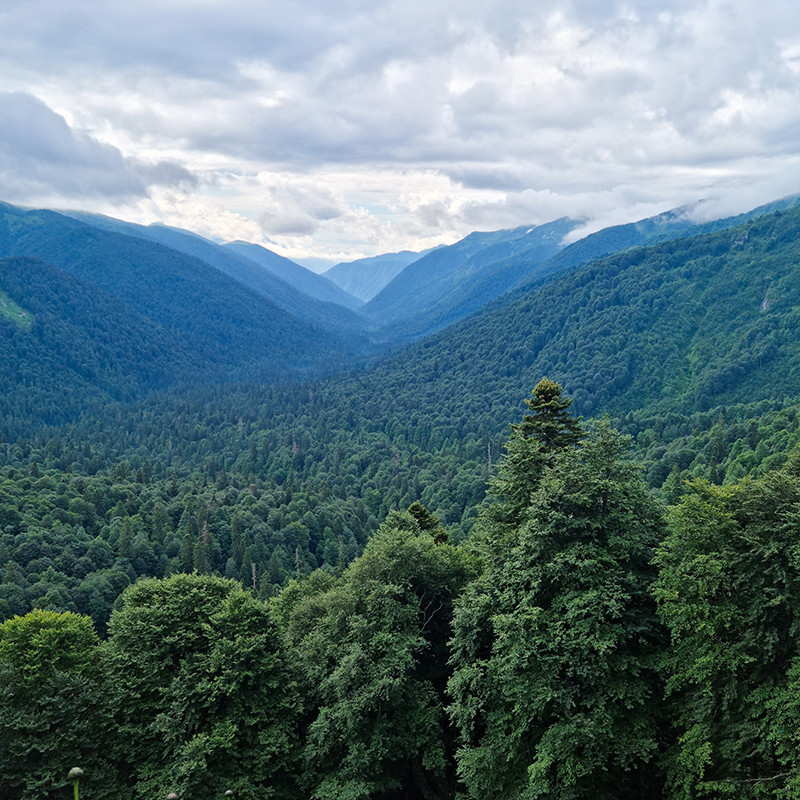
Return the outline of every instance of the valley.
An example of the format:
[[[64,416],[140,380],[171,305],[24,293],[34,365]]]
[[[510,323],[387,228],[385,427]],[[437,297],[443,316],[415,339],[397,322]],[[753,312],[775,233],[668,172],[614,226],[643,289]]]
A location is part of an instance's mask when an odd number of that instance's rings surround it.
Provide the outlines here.
[[[789,797],[800,766],[791,732],[800,598],[796,563],[800,426],[800,208],[794,196],[738,217],[696,225],[680,210],[564,243],[580,219],[473,235],[425,254],[388,254],[379,281],[337,264],[338,284],[251,243],[221,245],[177,229],[0,205],[0,676],[0,727],[14,733],[15,758],[0,759],[3,796],[49,796],[70,758],[92,767],[87,787],[108,797],[149,796],[176,782],[187,796],[227,782],[239,796],[343,798],[716,797],[734,780],[748,799],[763,776],[782,775],[770,797]],[[31,754],[35,717],[48,697],[48,752],[26,771],[14,765]],[[50,631],[74,657],[56,660],[37,631]],[[79,702],[87,715],[69,723]]]

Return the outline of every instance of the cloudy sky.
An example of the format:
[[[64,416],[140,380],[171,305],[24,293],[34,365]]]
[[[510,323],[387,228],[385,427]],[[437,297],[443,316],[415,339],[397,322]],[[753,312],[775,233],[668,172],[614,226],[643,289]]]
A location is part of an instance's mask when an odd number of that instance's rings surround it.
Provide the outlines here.
[[[455,241],[470,231],[540,223],[565,215],[587,218],[587,229],[643,217],[702,199],[701,215],[731,214],[800,190],[800,14],[791,0],[634,0],[625,4],[606,0],[401,0],[224,0],[3,0],[0,4],[0,199],[22,205],[95,211],[139,222],[163,221],[221,240],[253,240],[300,261],[315,258],[340,260]]]

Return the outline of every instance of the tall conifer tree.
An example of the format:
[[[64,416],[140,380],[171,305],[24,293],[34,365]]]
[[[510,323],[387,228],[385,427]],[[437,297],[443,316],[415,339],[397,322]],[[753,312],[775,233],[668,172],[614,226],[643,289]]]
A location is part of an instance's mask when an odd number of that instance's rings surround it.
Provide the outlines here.
[[[560,449],[545,462],[530,501],[501,558],[485,557],[486,570],[457,603],[453,643],[452,714],[462,734],[459,769],[472,797],[488,800],[535,798],[641,798],[654,796],[658,789],[657,770],[652,766],[660,748],[655,711],[661,694],[656,669],[663,637],[648,588],[655,576],[650,557],[663,529],[662,511],[650,495],[636,467],[624,459],[627,442],[604,421],[574,448],[575,433],[560,440]]]

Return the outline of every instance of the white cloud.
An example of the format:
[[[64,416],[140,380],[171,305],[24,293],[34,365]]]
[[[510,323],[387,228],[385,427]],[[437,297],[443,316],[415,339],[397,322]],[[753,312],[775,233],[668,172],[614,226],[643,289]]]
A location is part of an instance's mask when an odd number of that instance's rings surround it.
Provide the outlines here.
[[[118,198],[128,214],[144,219],[155,215],[226,238],[232,231],[270,239],[281,252],[312,256],[421,247],[458,238],[471,229],[541,222],[566,214],[619,222],[702,198],[716,198],[718,208],[735,208],[775,190],[800,190],[800,19],[789,0],[642,0],[601,4],[587,0],[463,0],[391,0],[387,2],[299,0],[213,2],[209,0],[125,0],[4,0],[0,12],[0,49],[0,89],[40,97],[48,106],[26,106],[2,122],[5,199],[32,202],[41,196],[92,205]],[[27,149],[21,131],[36,127]]]
[[[100,198],[123,200],[147,195],[150,185],[193,185],[197,182],[186,169],[168,160],[150,163],[126,157],[115,147],[100,142],[88,133],[72,129],[65,120],[32,95],[21,92],[0,92],[0,180],[6,200],[45,198],[93,199]]]

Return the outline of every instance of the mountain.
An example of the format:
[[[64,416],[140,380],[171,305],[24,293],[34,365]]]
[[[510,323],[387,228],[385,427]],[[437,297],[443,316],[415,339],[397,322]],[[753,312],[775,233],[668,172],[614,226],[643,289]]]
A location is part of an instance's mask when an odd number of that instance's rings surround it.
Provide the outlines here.
[[[58,268],[33,259],[16,257],[0,259],[0,302],[5,309],[12,305],[25,315],[15,323],[0,320],[0,417],[4,437],[12,439],[32,431],[32,423],[52,425],[68,422],[101,403],[132,400],[147,391],[205,378],[221,380],[227,365],[212,354],[199,353],[190,339],[140,314],[97,287]]]
[[[374,448],[372,464],[404,452],[409,460],[457,451],[472,467],[456,509],[445,511],[449,525],[460,519],[481,481],[475,477],[488,450],[496,458],[509,421],[518,419],[532,387],[544,374],[562,383],[581,415],[611,413],[624,420],[636,415],[688,418],[718,406],[783,402],[800,395],[800,331],[796,300],[800,293],[800,275],[794,267],[800,258],[800,208],[754,218],[731,229],[629,249],[552,277],[549,282],[507,295],[442,331],[406,347],[371,370],[343,374],[265,399],[229,396],[218,401],[225,419],[259,417],[254,430],[269,430],[273,420],[284,419],[286,455],[281,467],[284,476],[313,464],[331,444],[328,437],[342,437],[342,459],[349,453],[346,492],[361,491],[356,477],[368,462],[358,461],[356,441]],[[370,488],[388,502],[380,483],[371,480]],[[220,447],[210,438],[206,446],[210,454]],[[207,401],[197,402],[198,414],[204,413]],[[254,460],[272,458],[266,450]],[[398,501],[409,489],[405,483]]]
[[[778,215],[748,215],[705,224],[720,231],[674,239],[686,216],[676,213],[597,233],[531,266],[529,229],[473,235],[452,248],[442,248],[411,264],[409,270],[434,256],[442,260],[442,274],[467,264],[466,274],[426,309],[384,328],[385,339],[416,336],[431,328],[449,326],[398,354],[395,360],[360,376],[351,398],[346,378],[331,384],[349,406],[395,430],[403,418],[402,403],[418,404],[421,391],[433,406],[440,431],[501,430],[500,420],[515,418],[520,400],[543,373],[561,381],[582,413],[628,413],[639,406],[691,414],[720,403],[767,399],[776,385],[791,396],[796,391],[793,324],[772,293],[791,298],[795,290],[791,271],[767,279],[775,252],[789,264],[793,258],[791,225],[797,214],[787,200]],[[154,242],[105,231],[55,213],[0,207],[0,255],[23,255],[44,260],[87,282],[137,314],[136,322],[119,321],[117,327],[150,325],[157,345],[142,345],[145,352],[171,353],[176,367],[165,376],[160,360],[132,383],[146,389],[201,381],[208,384],[301,374],[297,370],[348,367],[368,350],[365,338],[315,329],[200,260]],[[85,378],[58,379],[65,394],[122,399],[140,396],[125,388],[115,394],[109,387],[131,385],[137,367],[109,360],[107,367],[118,379],[97,378],[97,391],[84,390]],[[741,304],[742,289],[759,296],[756,311],[726,306],[709,298],[722,292]],[[21,403],[15,430],[22,431],[26,413],[33,424],[64,418],[47,411],[39,420],[32,405]],[[541,278],[486,302],[499,285],[512,284],[521,272]],[[32,334],[15,325],[8,309],[4,323],[18,346]],[[27,310],[29,300],[12,295],[0,282],[0,300]],[[571,262],[610,247],[623,248],[582,266]],[[47,372],[49,354],[29,356],[33,371]],[[561,231],[551,224],[549,242],[539,230],[539,247],[553,247]],[[467,428],[445,422],[456,412],[472,419]],[[666,239],[649,246],[626,247],[630,241]],[[489,401],[491,414],[469,412],[464,403],[484,408]],[[408,422],[407,435],[415,439],[419,422]],[[761,276],[754,285],[747,264]],[[603,323],[590,315],[603,308]],[[770,235],[760,233],[763,225],[773,225]]]
[[[0,446],[0,619],[4,624],[2,725],[26,764],[42,753],[42,720],[78,719],[90,762],[64,757],[103,778],[103,797],[121,798],[170,784],[179,758],[185,766],[225,724],[219,785],[252,797],[265,788],[348,787],[337,773],[343,751],[362,755],[386,729],[394,732],[404,796],[456,796],[440,776],[470,765],[437,745],[452,734],[431,728],[430,718],[444,718],[446,671],[461,681],[460,707],[481,706],[498,685],[510,703],[492,705],[534,744],[509,748],[501,766],[525,779],[543,711],[515,701],[537,688],[531,642],[548,658],[556,681],[538,684],[552,743],[574,745],[575,703],[587,697],[603,712],[592,746],[609,751],[608,729],[634,732],[630,763],[641,758],[641,737],[695,769],[697,747],[684,736],[687,718],[719,752],[678,788],[744,785],[730,796],[753,796],[750,784],[779,781],[762,796],[788,796],[800,763],[794,744],[798,608],[797,540],[800,419],[800,208],[790,208],[711,231],[629,246],[518,288],[438,333],[404,348],[373,369],[299,381],[218,386],[202,381],[142,397],[136,386],[206,367],[195,359],[206,344],[221,364],[247,352],[178,313],[180,293],[196,317],[202,292],[228,291],[250,326],[268,302],[200,261],[153,244],[98,231],[48,213],[7,210],[0,216],[0,249],[40,248],[92,281],[19,255],[0,260],[0,422],[88,394],[95,400],[81,421]],[[627,442],[604,423],[586,422],[587,438],[544,464],[518,442],[499,482],[513,491],[482,506],[509,425],[531,410],[529,428],[573,430],[551,416],[568,403],[522,404],[543,374],[562,382],[580,414],[615,414],[614,423],[632,435],[646,468],[626,460]],[[549,703],[580,659],[588,628],[605,634],[599,666],[579,673],[577,688]],[[627,673],[640,674],[657,661],[678,691],[663,703],[658,680],[638,693],[655,701],[646,710],[628,690]],[[168,687],[177,733],[166,756],[162,741],[164,652],[179,675]],[[652,761],[642,777],[623,786],[626,798],[664,794],[662,767]],[[602,759],[594,759],[579,796],[613,795]],[[108,766],[95,756],[104,730],[149,738],[133,760],[124,737],[107,738]],[[264,759],[262,740],[298,757],[296,766]],[[422,741],[434,748],[443,772],[425,779]],[[11,758],[10,795],[23,796],[25,771]],[[242,763],[260,771],[261,783],[236,783]],[[212,296],[205,320],[234,321]],[[61,730],[51,763],[76,739],[72,730]],[[463,542],[481,512],[480,533],[460,552],[449,543]],[[620,619],[634,620],[627,641],[613,640]],[[495,658],[483,682],[475,648]],[[734,700],[722,709],[699,695],[727,693]],[[129,675],[140,659],[146,645],[153,670]],[[301,750],[323,755],[310,778]],[[60,660],[52,641],[67,642],[76,658]],[[563,765],[552,748],[544,752],[552,775]],[[40,787],[67,770],[42,768]],[[632,587],[647,605],[623,608]],[[140,726],[142,697],[158,699]],[[667,515],[641,478],[673,506]],[[624,667],[609,682],[608,654]],[[558,634],[534,640],[535,626]],[[302,680],[284,665],[304,664]],[[114,702],[93,702],[101,688]],[[556,787],[576,797],[574,782]]]
[[[574,242],[553,256],[537,270],[521,278],[516,286],[525,286],[548,276],[600,257],[632,247],[713,232],[733,227],[755,218],[796,206],[800,201],[800,196],[794,195],[763,205],[742,214],[697,224],[694,218],[698,209],[698,204],[679,207],[655,216],[631,223],[607,227]]]
[[[354,313],[349,306],[358,302],[347,298],[345,304],[329,301],[309,294],[281,278],[272,271],[232,250],[190,232],[161,225],[142,226],[99,215],[76,212],[69,212],[68,216],[104,231],[119,233],[163,245],[184,254],[193,256],[212,266],[265,297],[291,314],[312,324],[331,330],[340,330],[354,332],[364,330],[363,320]]]
[[[176,368],[165,373],[169,383],[196,380],[217,382],[285,377],[299,370],[333,368],[365,348],[365,339],[315,328],[205,262],[156,243],[91,227],[69,217],[47,211],[24,211],[4,204],[0,208],[0,256],[26,256],[51,264],[127,307],[138,316],[118,319],[115,328],[122,332],[130,325],[141,328],[140,316],[170,335],[176,349]],[[42,299],[54,314],[59,290],[54,279],[42,282]],[[29,308],[31,298],[5,286],[0,278],[0,289],[22,308]],[[9,320],[1,321],[6,327],[15,326],[14,341],[24,349],[26,337],[36,337],[36,326],[27,334]],[[77,319],[92,320],[94,312],[88,307],[82,311],[75,305],[70,312]],[[136,366],[110,366],[109,373],[136,374]],[[32,369],[44,371],[49,360],[31,356]],[[81,383],[61,385],[65,396],[81,390]],[[142,380],[142,390],[161,383],[154,378]],[[142,357],[146,363],[153,343],[143,345]],[[158,352],[169,353],[169,347],[161,337]],[[91,336],[106,336],[91,324]],[[81,292],[69,290],[79,304]],[[29,407],[33,420],[37,419],[36,406]],[[87,305],[94,299],[83,289]],[[103,313],[112,321],[116,316],[109,311]],[[142,332],[137,338],[150,342]]]
[[[557,275],[592,260],[633,247],[722,230],[779,210],[789,209],[800,203],[800,196],[790,196],[736,216],[703,223],[694,222],[697,206],[684,206],[632,223],[608,227],[564,246],[562,241],[546,241],[544,246],[529,248],[529,239],[513,238],[515,232],[496,232],[504,236],[510,233],[512,238],[471,255],[451,271],[452,284],[444,289],[422,271],[425,266],[436,276],[437,266],[433,260],[420,259],[413,270],[403,273],[396,283],[405,282],[405,287],[389,286],[384,294],[365,306],[361,313],[369,315],[380,309],[385,320],[381,333],[386,340],[395,342],[412,341],[436,332],[478,310],[495,298],[510,292],[502,302],[511,302],[515,291],[542,284]],[[578,227],[578,223],[568,220],[558,220],[550,226],[564,225],[556,232],[565,234]],[[415,307],[410,286],[415,277],[421,282]],[[551,233],[548,225],[525,232],[541,235]],[[397,314],[384,307],[400,297],[404,302],[395,306]],[[503,246],[511,251],[511,255],[502,255]],[[463,243],[481,234],[471,234]]]
[[[464,293],[466,284],[491,270],[499,263],[513,257],[522,267],[515,273],[511,284],[501,279],[483,284],[478,299],[472,302],[472,308],[489,301],[503,292],[519,279],[520,272],[530,271],[561,249],[564,236],[579,225],[578,221],[563,218],[547,224],[533,227],[529,226],[487,233],[475,232],[451,246],[439,248],[409,265],[359,311],[368,318],[391,329],[394,324],[426,314],[433,314],[434,322],[417,327],[415,335],[421,335],[446,324],[437,312],[438,308],[450,306],[454,295]]]
[[[520,245],[529,244],[529,240],[512,239],[511,254],[503,255],[502,245],[488,248],[467,259],[460,265],[450,287],[421,310],[384,327],[383,334],[388,340],[411,341],[438,331],[478,310],[492,300],[515,288],[536,284],[597,257],[645,243],[681,236],[695,227],[690,219],[688,207],[676,209],[637,222],[606,228],[564,247],[563,238],[547,240],[545,245],[524,249]],[[577,222],[570,220],[559,220],[552,224],[556,236],[565,235],[579,226]],[[736,224],[742,220],[732,219],[727,226]],[[537,229],[525,233],[546,233]]]
[[[337,304],[353,310],[364,304],[356,297],[340,287],[325,276],[319,275],[304,267],[257,244],[240,241],[224,244],[224,249],[237,253],[262,267],[305,294],[318,300]]]
[[[407,251],[394,252],[337,264],[323,274],[344,290],[366,302],[370,300],[407,266],[430,252],[429,250],[418,253]]]
[[[375,389],[383,385],[396,407],[416,403],[423,393],[434,420],[467,414],[480,421],[480,409],[500,405],[499,418],[516,418],[511,411],[543,374],[562,383],[581,414],[628,413],[640,408],[688,413],[715,405],[800,395],[800,330],[796,298],[800,295],[800,273],[794,268],[800,257],[800,207],[754,218],[731,229],[626,250],[559,275],[543,285],[493,303],[442,332],[409,347],[373,374],[367,404],[387,402]]]

